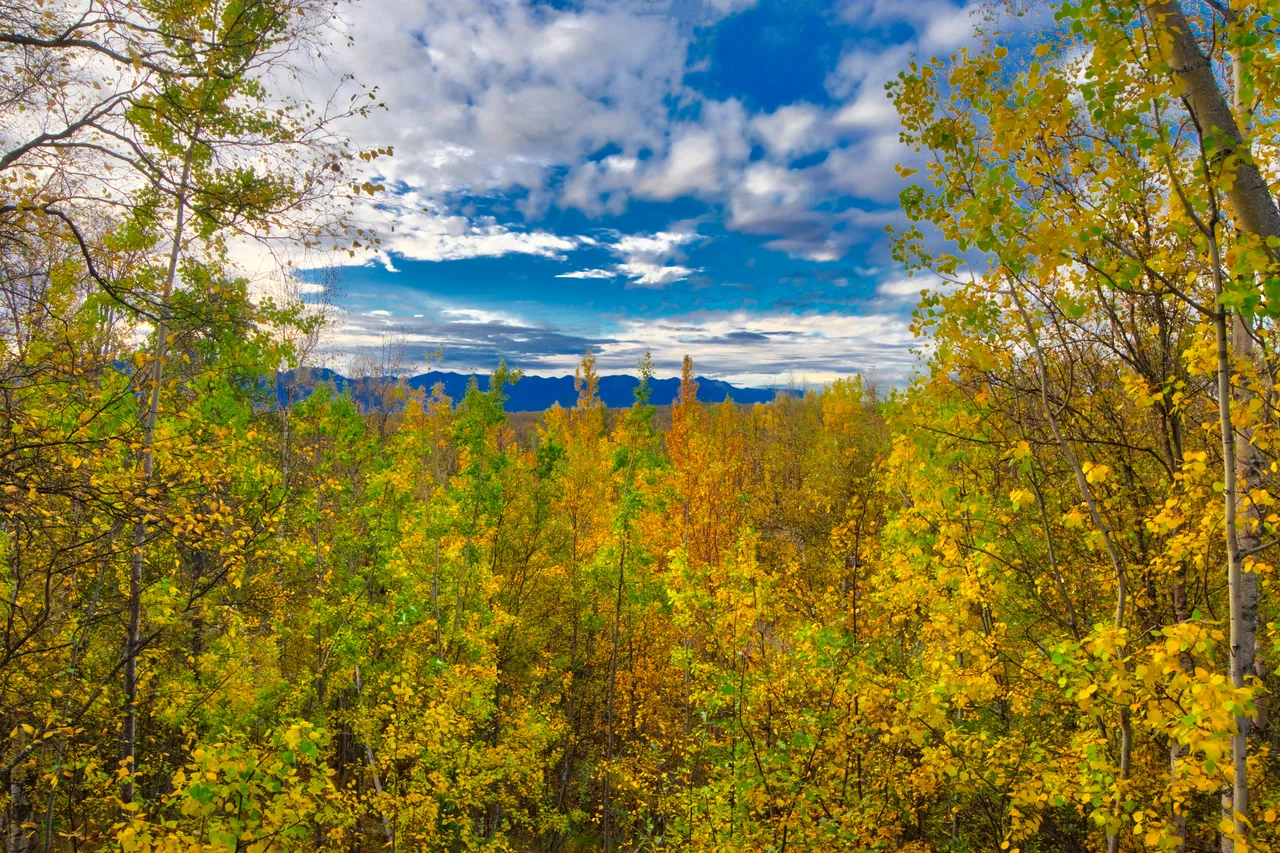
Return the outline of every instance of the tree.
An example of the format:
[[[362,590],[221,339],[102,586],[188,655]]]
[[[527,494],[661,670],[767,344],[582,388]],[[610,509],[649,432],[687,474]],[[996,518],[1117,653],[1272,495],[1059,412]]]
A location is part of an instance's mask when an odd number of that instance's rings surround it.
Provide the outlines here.
[[[1257,684],[1244,678],[1253,668],[1258,601],[1256,563],[1265,523],[1259,509],[1269,493],[1258,455],[1270,416],[1251,403],[1257,366],[1234,357],[1229,342],[1233,314],[1241,317],[1237,342],[1256,337],[1248,318],[1269,313],[1266,289],[1256,286],[1274,275],[1274,255],[1266,245],[1276,208],[1226,99],[1210,58],[1234,56],[1243,81],[1256,82],[1248,63],[1259,59],[1256,37],[1239,28],[1245,20],[1261,27],[1262,7],[1211,10],[1204,31],[1192,27],[1178,3],[1066,5],[1057,8],[1064,30],[1048,34],[1029,63],[1012,75],[999,74],[1007,52],[1002,45],[911,68],[894,87],[909,142],[933,154],[929,169],[937,194],[917,188],[903,195],[910,214],[935,226],[986,272],[966,285],[967,301],[941,363],[975,348],[964,335],[1014,333],[1014,352],[1028,353],[1041,413],[1074,480],[1084,509],[1110,557],[1116,584],[1115,628],[1122,633],[1121,656],[1135,673],[1140,652],[1129,647],[1132,587],[1151,555],[1142,524],[1109,517],[1098,497],[1090,458],[1108,438],[1085,406],[1070,401],[1074,379],[1104,352],[1113,352],[1125,369],[1111,381],[1127,384],[1159,412],[1165,428],[1161,452],[1177,484],[1189,480],[1185,467],[1196,439],[1184,430],[1210,406],[1219,425],[1218,457],[1224,488],[1213,512],[1224,533],[1232,695],[1224,700],[1234,714],[1224,848],[1247,836],[1248,790],[1247,738]],[[959,256],[925,249],[920,230],[907,234],[902,256],[951,276],[965,272]],[[1129,702],[1119,707],[1117,778],[1126,785],[1133,759]],[[1186,625],[1185,591],[1179,570],[1174,576],[1175,622]],[[1184,378],[1178,377],[1176,340],[1191,332]],[[1182,775],[1187,744],[1174,736],[1172,773]],[[1172,821],[1177,845],[1185,845],[1185,815],[1175,803]],[[990,312],[1003,302],[1019,320],[1010,330]],[[1107,821],[1110,849],[1119,847],[1123,819]],[[1118,540],[1127,527],[1140,535],[1132,556]],[[977,369],[1027,370],[1005,358]],[[936,330],[952,325],[931,311],[922,320]],[[1237,231],[1226,230],[1224,213],[1236,216]],[[1257,86],[1267,90],[1266,72],[1258,71]]]

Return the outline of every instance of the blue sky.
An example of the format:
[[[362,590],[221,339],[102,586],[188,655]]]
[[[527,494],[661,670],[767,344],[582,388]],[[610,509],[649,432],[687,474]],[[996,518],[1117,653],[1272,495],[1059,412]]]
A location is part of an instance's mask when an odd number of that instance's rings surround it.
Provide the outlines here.
[[[901,223],[895,163],[909,159],[883,86],[913,57],[950,52],[973,35],[971,9],[951,0],[602,0],[538,2],[515,0],[383,0],[359,5],[347,23],[354,46],[334,52],[332,65],[375,87],[388,108],[354,128],[357,143],[395,147],[376,167],[388,191],[380,210],[363,213],[381,234],[383,252],[343,267],[330,351],[346,360],[397,339],[415,369],[426,352],[442,347],[446,369],[490,369],[500,356],[530,373],[564,375],[590,345],[605,372],[629,372],[646,349],[666,376],[688,352],[701,373],[748,385],[821,381],[865,371],[891,382],[906,376],[913,362],[908,314],[924,281],[907,279],[890,261],[885,225]]]

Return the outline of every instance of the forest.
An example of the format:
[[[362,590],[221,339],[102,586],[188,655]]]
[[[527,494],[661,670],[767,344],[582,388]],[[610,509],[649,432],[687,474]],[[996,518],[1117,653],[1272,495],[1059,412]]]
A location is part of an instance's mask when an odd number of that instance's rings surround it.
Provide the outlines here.
[[[520,365],[505,365],[457,399],[389,382],[375,402],[298,383],[324,344],[325,312],[284,260],[363,251],[380,240],[354,216],[380,202],[367,165],[395,152],[352,147],[341,128],[379,106],[375,81],[351,81],[339,96],[303,100],[290,87],[342,9],[327,0],[0,0],[0,831],[5,851],[706,851],[1260,851],[1280,849],[1280,732],[1269,711],[1280,604],[1274,596],[1280,537],[1280,123],[1280,4],[1275,0],[1129,0],[990,5],[972,45],[946,57],[918,58],[888,87],[906,145],[919,156],[893,252],[920,280],[917,375],[897,387],[854,378],[761,404],[703,404],[687,356],[678,399],[660,418],[648,398],[654,363],[641,360],[634,406],[605,408],[594,354],[582,355],[577,400],[515,430],[503,407]],[[283,260],[265,285],[234,262],[245,243]],[[1001,32],[1008,9],[1037,20],[1034,39]]]

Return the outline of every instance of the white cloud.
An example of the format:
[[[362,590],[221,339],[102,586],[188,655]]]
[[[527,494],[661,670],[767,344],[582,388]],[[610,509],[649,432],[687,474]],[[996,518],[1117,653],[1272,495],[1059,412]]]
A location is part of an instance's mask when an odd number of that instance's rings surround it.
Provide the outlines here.
[[[396,6],[397,27],[378,15],[352,15],[346,25],[355,47],[334,49],[334,65],[380,87],[378,96],[388,107],[353,128],[361,144],[394,145],[396,153],[373,164],[391,192],[379,222],[369,216],[383,243],[354,260],[395,269],[394,257],[438,261],[513,255],[563,259],[594,238],[552,233],[536,220],[552,204],[594,216],[623,214],[632,201],[693,197],[724,208],[727,228],[766,238],[768,248],[816,261],[838,261],[854,246],[876,240],[890,212],[872,212],[892,206],[904,185],[893,166],[914,156],[898,140],[897,117],[883,89],[912,53],[966,37],[970,9],[945,0],[846,0],[840,10],[846,20],[871,28],[906,23],[917,33],[911,43],[874,49],[854,46],[842,56],[825,83],[839,103],[829,108],[799,102],[752,115],[738,99],[715,100],[686,86],[690,43],[706,24],[750,6],[754,0],[588,0],[578,9],[559,9],[522,0],[408,0]],[[617,242],[615,267],[564,273],[563,278],[626,277],[632,286],[663,287],[699,271],[676,254],[645,251]],[[478,195],[495,201],[494,219],[476,215],[457,199]],[[789,168],[796,158],[826,151],[826,160],[802,169]],[[503,214],[522,212],[530,226],[513,227]],[[842,196],[857,201],[833,209],[829,202]],[[764,158],[751,158],[754,144],[762,145]]]
[[[592,215],[621,213],[632,199],[669,200],[688,195],[725,206],[728,229],[769,238],[766,247],[811,260],[829,262],[845,257],[852,246],[878,239],[887,218],[865,210],[896,205],[897,195],[907,184],[893,168],[900,162],[913,163],[917,156],[900,142],[897,114],[883,87],[907,61],[912,45],[848,52],[827,80],[828,89],[843,102],[827,110],[808,103],[789,104],[770,112],[749,116],[739,101],[702,101],[697,120],[680,123],[666,131],[667,144],[645,161],[628,152],[570,167],[559,202]],[[826,203],[841,195],[860,200],[859,209],[834,213]],[[790,167],[795,158],[826,150],[825,160],[804,168]],[[765,157],[752,162],[749,142],[761,143]]]
[[[613,271],[601,269],[585,269],[558,274],[556,278],[587,279],[611,279],[616,277],[617,273]]]
[[[843,0],[839,5],[839,14],[845,21],[868,30],[898,24],[906,24],[914,30],[914,44],[922,54],[946,54],[975,39],[975,29],[979,24],[989,31],[997,29],[1030,31],[1048,20],[1053,14],[1052,4],[993,4],[978,0],[967,0],[958,4],[952,0]]]
[[[875,149],[853,146],[831,153],[823,163],[803,170],[790,169],[777,164],[758,162],[748,167],[729,198],[726,225],[735,230],[773,238],[764,244],[769,248],[813,261],[830,262],[844,257],[852,246],[868,243],[882,235],[886,224],[899,222],[901,215],[896,207],[877,208],[877,204],[892,202],[903,183]],[[874,202],[869,209],[851,208],[841,211],[815,209],[821,201],[838,193],[842,193]],[[879,174],[867,175],[862,166],[867,161],[880,168]]]
[[[377,209],[366,209],[361,212],[361,224],[376,234],[381,242],[375,249],[357,253],[354,260],[344,255],[338,259],[343,262],[360,263],[380,262],[391,272],[397,271],[391,262],[391,254],[417,261],[441,261],[517,254],[560,259],[582,244],[578,237],[561,235],[538,229],[527,231],[517,230],[499,223],[491,217],[469,218],[463,215],[438,212],[433,203],[418,191],[410,191],[384,199]]]
[[[459,323],[476,323],[518,325],[524,323],[522,319],[508,313],[465,307],[448,307],[438,311],[439,317],[448,322]]]
[[[869,136],[847,147],[831,152],[821,168],[823,184],[828,192],[835,190],[862,200],[882,205],[896,205],[898,195],[908,182],[899,176],[895,168],[900,163],[912,164],[918,157],[900,142],[896,133]]]
[[[846,100],[835,112],[831,121],[842,129],[897,133],[898,121],[896,111],[884,87],[909,61],[913,45],[907,44],[872,50],[856,47],[845,52],[836,67],[827,77],[826,84],[828,91],[834,96]]]
[[[833,123],[842,128],[870,128],[896,127],[898,120],[896,110],[891,102],[880,92],[879,96],[862,94],[845,104],[834,116]]]
[[[573,330],[558,328],[510,312],[434,300],[430,311],[425,314],[356,312],[333,308],[319,355],[327,365],[342,371],[365,368],[369,360],[391,357],[411,373],[435,368],[460,371],[491,370],[501,356],[532,373],[565,372],[555,368],[564,362],[571,367],[589,346],[597,345],[598,339]],[[443,362],[436,359],[436,352],[443,353]]]
[[[922,290],[929,290],[929,283],[921,279],[915,278],[902,278],[887,281],[880,284],[875,291],[879,295],[892,298],[917,297]]]
[[[950,282],[932,275],[918,275],[913,277],[903,276],[885,280],[879,283],[875,291],[875,299],[870,305],[871,310],[897,311],[914,306],[919,302],[923,292],[948,292],[954,287]]]
[[[671,261],[680,261],[685,258],[682,247],[699,239],[697,232],[690,228],[678,226],[671,230],[659,232],[649,235],[627,235],[619,237],[611,248],[612,252],[623,260],[614,269],[631,280],[628,286],[660,288],[685,279],[700,271]]]
[[[378,164],[388,181],[402,183],[434,197],[461,191],[484,193],[513,187],[544,188],[550,167],[577,162],[610,142],[625,140],[629,146],[661,144],[667,110],[664,99],[680,90],[688,42],[677,20],[661,6],[621,2],[565,11],[513,0],[472,3],[453,0],[406,0],[395,4],[395,24],[362,8],[351,14],[346,26],[355,46],[331,51],[333,64],[379,86],[378,98],[388,106],[353,128],[361,140],[395,147],[397,155]]]
[[[624,318],[606,328],[587,331],[552,327],[514,314],[460,305],[440,305],[425,318],[371,316],[337,310],[325,350],[338,370],[363,362],[360,356],[385,352],[389,329],[404,346],[403,358],[412,372],[435,367],[448,370],[491,370],[500,356],[532,375],[563,375],[571,371],[588,346],[596,353],[602,373],[631,372],[642,354],[650,351],[658,360],[659,375],[678,375],[682,356],[691,355],[698,374],[750,386],[786,385],[793,375],[814,383],[862,372],[888,382],[901,381],[917,363],[911,350],[916,344],[907,319],[895,311],[874,311],[868,314],[723,311],[697,311],[654,319]],[[428,361],[423,354],[442,347],[444,362]]]
[[[812,211],[820,181],[814,177],[825,170],[815,168],[799,172],[774,164],[759,162],[748,168],[730,197],[726,225],[732,229],[758,235],[782,235],[770,243],[771,247],[793,255],[817,261],[833,261],[844,255],[844,248],[832,238],[835,222],[832,215]]]
[[[781,107],[772,113],[756,115],[750,122],[754,135],[763,142],[769,153],[782,157],[808,153],[822,148],[829,140],[829,133],[822,123],[824,117],[821,109],[810,104],[794,104]]]
[[[704,189],[714,189],[720,157],[719,145],[714,134],[703,130],[694,130],[688,132],[673,143],[661,167],[652,171],[639,188],[641,192],[651,198],[668,200]]]
[[[611,155],[599,161],[582,163],[572,168],[561,187],[559,200],[563,206],[578,209],[589,215],[618,214],[622,212],[630,198],[630,191],[636,180],[636,175],[640,168],[640,161],[635,157],[627,155]]]
[[[627,370],[644,351],[662,354],[661,370],[677,372],[682,355],[690,355],[699,374],[750,385],[785,384],[787,374],[794,368],[811,381],[822,382],[859,372],[874,372],[887,381],[899,380],[909,373],[916,360],[910,351],[915,342],[906,319],[896,314],[859,315],[839,313],[757,313],[739,312],[698,312],[653,320],[630,319],[622,321],[617,341],[599,345],[596,355],[603,370]]]
[[[972,1],[959,8],[940,9],[938,14],[932,15],[920,28],[919,44],[925,52],[948,52],[973,39],[975,35],[975,26],[980,22],[981,4]]]
[[[550,258],[563,258],[563,253],[573,249],[578,245],[572,237],[564,237],[544,231],[518,232],[497,224],[469,225],[459,234],[447,228],[434,229],[435,222],[424,223],[430,227],[419,228],[414,220],[410,218],[402,237],[394,237],[385,243],[394,251],[410,259],[419,260],[454,260],[479,257],[499,257],[511,254],[521,254]]]
[[[740,183],[730,198],[732,227],[749,230],[764,210],[772,210],[780,207],[803,206],[812,200],[812,183],[799,177],[805,173],[765,162],[758,162],[747,168]]]
[[[514,254],[559,257],[581,242],[532,229],[518,231],[491,221],[470,221],[443,204],[459,194],[489,196],[515,190],[515,207],[533,221],[553,202],[594,215],[621,213],[633,197],[661,201],[692,196],[715,202],[733,185],[750,153],[748,117],[740,102],[707,100],[684,85],[689,44],[700,28],[753,5],[756,0],[618,0],[567,10],[515,0],[474,3],[457,0],[410,0],[396,5],[396,27],[383,16],[352,13],[344,23],[354,47],[335,46],[330,59],[335,68],[379,86],[378,99],[387,106],[351,128],[361,145],[394,146],[394,156],[377,160],[373,167],[391,193],[386,227],[378,227],[382,254],[359,254],[359,262],[378,261],[391,270],[394,254],[424,261]],[[793,126],[800,116],[784,112],[759,128],[785,148],[806,145]],[[671,103],[688,106],[694,118],[672,123]],[[622,149],[596,161],[588,156],[609,145]]]
[[[974,14],[982,8],[980,3],[970,0],[962,5],[946,0],[845,0],[840,5],[839,13],[845,21],[867,28],[884,27],[894,24],[906,24],[914,29],[919,46],[925,50],[948,50],[958,46],[973,36]]]
[[[865,90],[878,90],[869,93],[887,101],[882,85],[893,78],[908,62],[912,51],[912,44],[890,45],[875,49],[855,45],[845,51],[835,67],[827,76],[826,87],[829,93],[838,98],[848,98]]]
[[[614,241],[607,248],[622,261],[609,270],[596,268],[577,270],[559,274],[557,278],[592,279],[611,279],[621,275],[629,279],[628,286],[658,288],[666,286],[689,277],[700,270],[667,262],[684,258],[681,247],[699,239],[696,231],[678,227],[674,230],[645,235],[614,235]]]
[[[654,288],[660,288],[682,280],[699,271],[694,269],[678,265],[663,265],[645,261],[631,261],[617,265],[616,269],[622,274],[631,277],[631,286]]]
[[[613,251],[622,256],[632,258],[644,258],[655,261],[660,261],[676,256],[680,247],[698,239],[698,234],[692,230],[662,231],[651,235],[626,235],[619,238],[612,246]]]

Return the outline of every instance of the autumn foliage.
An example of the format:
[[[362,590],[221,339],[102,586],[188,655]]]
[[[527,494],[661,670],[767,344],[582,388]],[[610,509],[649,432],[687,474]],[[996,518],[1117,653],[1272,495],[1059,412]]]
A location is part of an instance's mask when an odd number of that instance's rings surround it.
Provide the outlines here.
[[[668,427],[648,400],[649,357],[631,408],[605,409],[592,352],[577,367],[577,404],[546,411],[526,434],[507,421],[504,392],[521,374],[504,364],[457,400],[392,383],[354,400],[304,370],[324,317],[295,294],[268,298],[230,263],[231,244],[289,234],[310,246],[356,251],[376,239],[319,201],[376,194],[347,170],[389,151],[353,152],[328,135],[332,117],[276,101],[264,82],[327,22],[330,6],[305,0],[153,3],[78,20],[1,6],[0,56],[16,70],[0,109],[14,124],[42,103],[53,118],[0,157],[0,827],[5,851],[759,851],[1279,850],[1280,728],[1275,722],[1276,550],[1280,537],[1276,315],[1280,315],[1277,3],[1055,3],[1033,39],[1001,35],[997,13],[970,49],[908,67],[890,88],[921,175],[901,200],[914,224],[896,235],[897,256],[929,289],[914,316],[923,351],[918,376],[892,390],[853,378],[753,407],[702,402],[688,357]],[[121,86],[83,93],[86,56],[113,66]]]

